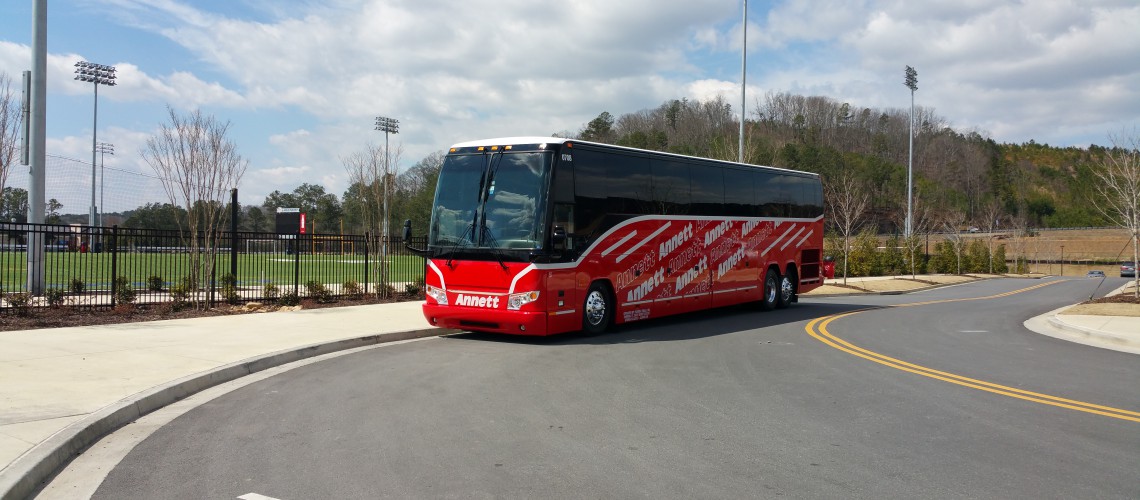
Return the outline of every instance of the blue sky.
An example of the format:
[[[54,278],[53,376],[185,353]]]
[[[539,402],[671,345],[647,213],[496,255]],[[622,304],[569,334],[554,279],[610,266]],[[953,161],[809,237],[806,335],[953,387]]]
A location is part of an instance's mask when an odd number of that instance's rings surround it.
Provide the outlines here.
[[[243,203],[258,203],[272,190],[290,191],[303,182],[317,183],[339,196],[348,185],[340,158],[384,142],[372,119],[381,114],[401,120],[400,133],[390,138],[402,169],[453,143],[478,138],[576,131],[603,110],[616,115],[653,107],[674,98],[706,99],[720,93],[739,108],[741,0],[564,0],[557,2],[526,0],[309,0],[305,1],[49,0],[48,153],[89,161],[92,130],[92,88],[73,79],[73,63],[79,59],[118,67],[118,86],[99,89],[99,141],[115,143],[116,155],[107,159],[120,181],[108,184],[107,210],[122,210],[165,197],[123,172],[154,175],[138,152],[164,119],[168,104],[181,114],[196,109],[231,122],[231,136],[251,164],[241,184]],[[911,97],[902,82],[905,65],[915,66],[920,76],[916,104],[932,109],[960,131],[976,130],[1000,142],[1041,142],[1062,146],[1108,144],[1108,135],[1140,124],[1140,4],[1132,0],[1003,2],[973,1],[829,1],[753,2],[748,7],[748,113],[768,91],[823,95],[857,107],[906,108]],[[0,5],[0,70],[18,83],[20,72],[30,67],[31,0],[9,0]],[[79,193],[91,188],[78,165],[58,168],[56,188],[67,213],[86,213],[81,194],[64,194],[70,185]],[[8,185],[22,183],[18,171]]]

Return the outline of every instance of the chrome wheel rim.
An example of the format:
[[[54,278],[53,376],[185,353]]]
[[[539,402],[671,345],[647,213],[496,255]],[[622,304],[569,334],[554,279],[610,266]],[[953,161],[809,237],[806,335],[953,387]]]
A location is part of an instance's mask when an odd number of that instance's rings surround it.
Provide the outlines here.
[[[791,281],[787,277],[783,277],[781,281],[781,297],[784,302],[788,302],[792,298],[793,292],[793,287]]]
[[[585,314],[588,323],[593,326],[597,326],[601,324],[605,316],[606,305],[604,296],[601,292],[596,290],[589,293],[586,301]]]

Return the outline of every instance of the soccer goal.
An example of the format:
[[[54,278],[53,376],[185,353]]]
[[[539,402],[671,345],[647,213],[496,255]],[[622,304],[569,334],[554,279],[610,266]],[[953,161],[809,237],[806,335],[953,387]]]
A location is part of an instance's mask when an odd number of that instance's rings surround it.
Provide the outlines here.
[[[248,254],[275,254],[284,253],[287,242],[279,239],[247,239],[245,242],[245,252]]]

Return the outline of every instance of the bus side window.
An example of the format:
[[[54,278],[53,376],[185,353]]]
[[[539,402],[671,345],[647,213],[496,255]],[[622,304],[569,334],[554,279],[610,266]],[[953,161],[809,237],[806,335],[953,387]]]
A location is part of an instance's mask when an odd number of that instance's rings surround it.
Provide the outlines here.
[[[554,207],[552,225],[554,227],[561,227],[565,230],[566,238],[565,249],[573,255],[573,252],[576,247],[575,242],[580,236],[576,234],[574,222],[574,204],[568,204],[556,203]]]

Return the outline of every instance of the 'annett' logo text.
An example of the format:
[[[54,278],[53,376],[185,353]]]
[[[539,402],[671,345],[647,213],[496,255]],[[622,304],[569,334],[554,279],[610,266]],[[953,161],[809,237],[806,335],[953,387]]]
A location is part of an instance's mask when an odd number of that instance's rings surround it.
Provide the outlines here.
[[[459,294],[456,298],[455,304],[459,306],[465,306],[491,308],[498,308],[499,304],[499,297],[485,296],[470,296],[462,294]]]

